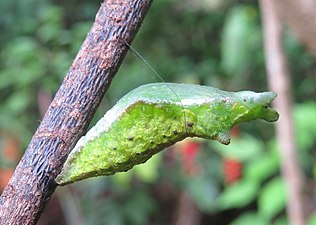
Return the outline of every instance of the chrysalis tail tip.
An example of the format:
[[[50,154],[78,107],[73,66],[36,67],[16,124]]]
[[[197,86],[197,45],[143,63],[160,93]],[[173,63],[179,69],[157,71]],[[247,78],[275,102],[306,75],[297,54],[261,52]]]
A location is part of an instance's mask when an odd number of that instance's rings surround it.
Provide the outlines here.
[[[225,132],[219,133],[216,139],[216,140],[225,145],[231,144],[230,143],[230,135],[229,131],[227,132]]]
[[[56,182],[58,186],[64,186],[68,184],[75,182],[73,181],[69,181],[68,179],[68,181],[64,179],[64,176],[60,175],[59,174],[55,180],[55,182]]]

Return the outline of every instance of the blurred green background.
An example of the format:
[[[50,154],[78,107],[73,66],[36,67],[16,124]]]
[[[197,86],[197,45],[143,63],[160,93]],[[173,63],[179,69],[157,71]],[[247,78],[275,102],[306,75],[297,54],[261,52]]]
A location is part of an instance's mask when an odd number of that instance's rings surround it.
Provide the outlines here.
[[[231,146],[223,146],[215,142],[196,139],[187,140],[155,156],[145,164],[136,167],[129,172],[107,177],[89,179],[57,190],[40,220],[39,224],[97,225],[101,224],[116,225],[213,224],[222,225],[226,224],[235,225],[269,224],[280,225],[288,224],[285,212],[286,199],[284,182],[280,172],[280,163],[273,125],[260,121],[244,124],[233,129]],[[2,190],[38,125],[92,24],[101,1],[19,0],[6,1],[2,0],[0,4],[0,167],[0,186]],[[228,0],[192,1],[159,0],[154,2],[132,45],[167,82],[192,83],[204,84],[232,91],[247,89],[258,91],[267,90],[260,12],[257,2]],[[315,158],[316,114],[315,60],[296,40],[290,32],[285,31],[284,45],[290,68],[293,86],[295,130],[297,140],[299,161],[307,180],[305,189],[309,197],[309,208],[315,209],[316,162]],[[156,81],[157,77],[148,72],[143,63],[129,53],[114,80],[93,121],[92,125],[125,93],[142,84]],[[309,217],[309,224],[316,224],[316,217],[312,213]]]

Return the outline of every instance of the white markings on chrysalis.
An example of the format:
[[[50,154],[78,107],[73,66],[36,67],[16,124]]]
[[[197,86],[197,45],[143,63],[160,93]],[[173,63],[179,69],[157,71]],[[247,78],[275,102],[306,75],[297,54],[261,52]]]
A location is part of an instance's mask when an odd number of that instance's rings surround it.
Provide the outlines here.
[[[106,112],[106,114],[98,121],[96,125],[91,128],[86,134],[86,135],[81,137],[77,143],[74,148],[70,153],[68,157],[70,158],[74,153],[74,155],[81,151],[88,142],[92,141],[97,138],[98,138],[101,133],[106,132],[109,130],[113,122],[115,122],[121,115],[124,111],[126,109],[122,109],[116,105],[113,108]]]
[[[195,105],[204,104],[210,101],[202,98],[198,99],[195,98],[189,99],[190,98],[181,100],[182,105],[192,105],[197,104]]]

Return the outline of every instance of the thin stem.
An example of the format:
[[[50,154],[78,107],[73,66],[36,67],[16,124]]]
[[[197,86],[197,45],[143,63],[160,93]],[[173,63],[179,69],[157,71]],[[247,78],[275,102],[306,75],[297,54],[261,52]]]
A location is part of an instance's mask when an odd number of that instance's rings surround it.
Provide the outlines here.
[[[56,187],[55,178],[59,173],[69,152],[88,126],[103,96],[108,88],[128,49],[125,43],[131,43],[137,32],[151,4],[151,0],[107,0],[101,6],[94,23],[62,84],[24,154],[12,177],[0,198],[0,225],[16,224],[36,224],[42,212]]]
[[[277,137],[278,139],[281,157],[282,171],[285,180],[287,191],[287,212],[289,220],[292,225],[304,225],[306,219],[304,213],[304,208],[302,192],[304,179],[297,160],[295,140],[292,112],[292,100],[290,82],[286,60],[282,45],[282,37],[281,24],[276,9],[274,0],[260,0],[262,14],[262,18],[264,30],[264,42],[266,58],[266,65],[269,85],[271,90],[275,91],[278,95],[277,99],[274,101],[276,109],[280,112],[280,119],[276,126]]]

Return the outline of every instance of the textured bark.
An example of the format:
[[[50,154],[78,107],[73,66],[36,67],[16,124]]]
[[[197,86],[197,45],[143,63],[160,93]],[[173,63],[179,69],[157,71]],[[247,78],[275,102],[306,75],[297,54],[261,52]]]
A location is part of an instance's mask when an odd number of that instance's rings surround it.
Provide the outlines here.
[[[264,30],[264,36],[266,59],[266,64],[268,75],[269,87],[279,95],[274,102],[276,108],[280,114],[280,119],[276,125],[277,136],[279,144],[280,150],[282,169],[282,173],[285,180],[287,192],[287,212],[290,224],[295,225],[302,225],[306,224],[306,219],[304,213],[303,190],[303,183],[304,179],[297,160],[295,140],[292,112],[292,101],[290,80],[286,60],[282,46],[282,38],[281,23],[275,6],[276,2],[275,0],[261,0],[260,3],[261,4],[262,18]]]
[[[60,171],[69,152],[76,142],[86,129],[111,81],[128,50],[125,42],[130,43],[138,30],[142,21],[150,6],[151,0],[107,0],[101,6],[94,23],[62,84],[24,154],[12,177],[0,198],[0,225],[17,224],[35,224],[50,197],[56,188],[56,184],[54,180]]]

